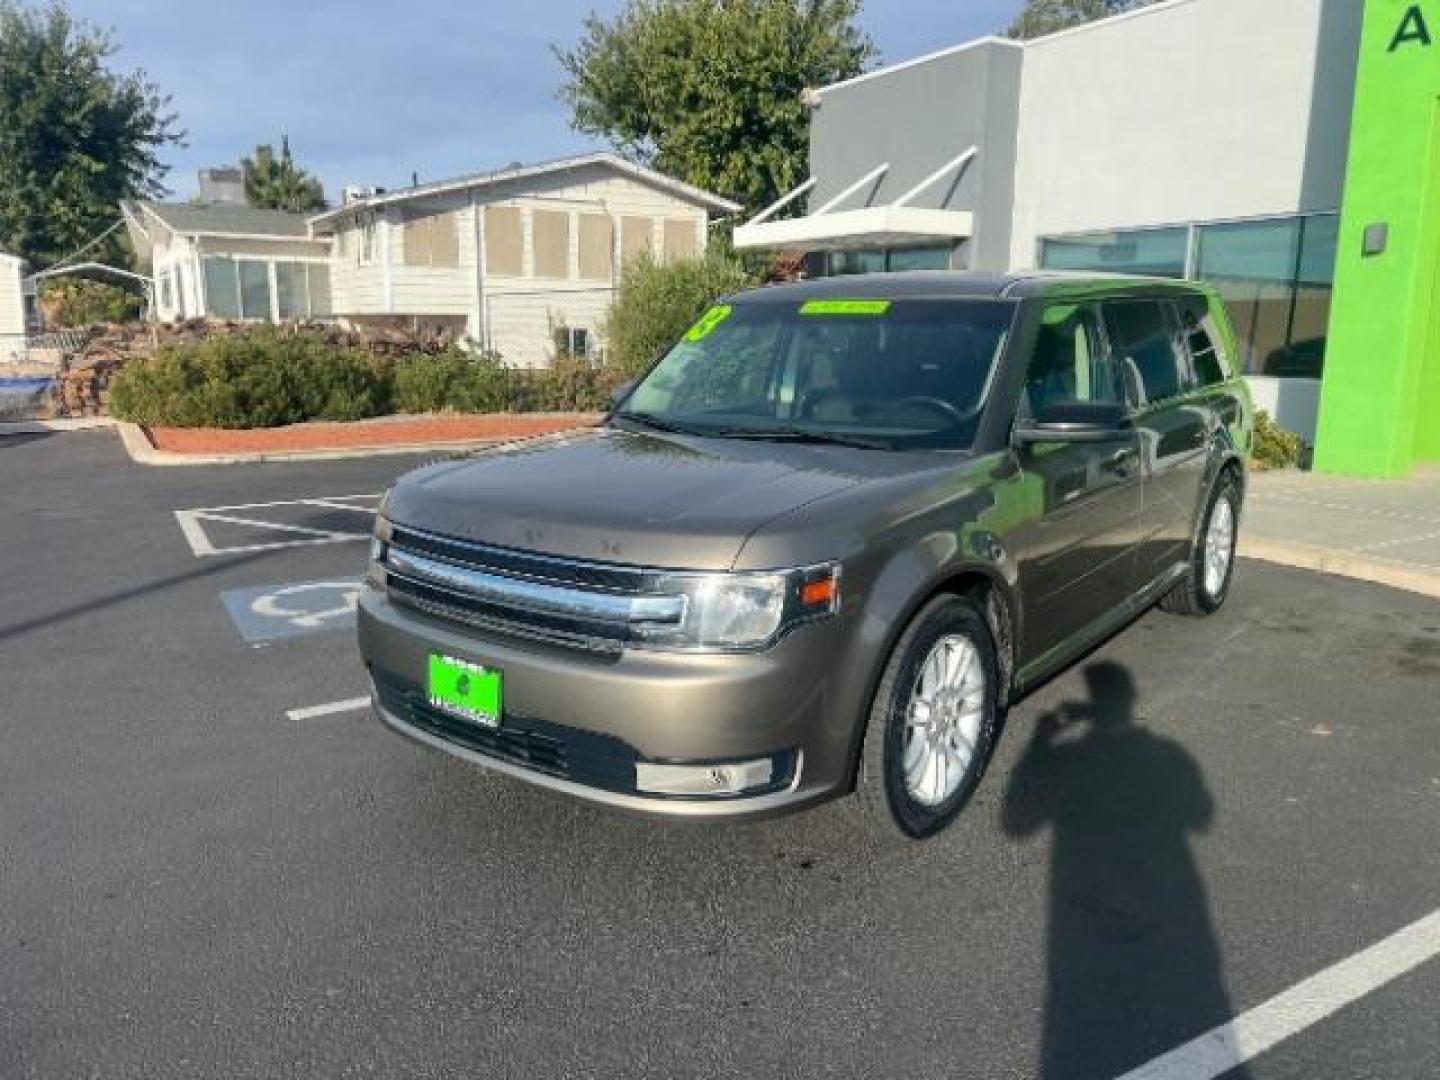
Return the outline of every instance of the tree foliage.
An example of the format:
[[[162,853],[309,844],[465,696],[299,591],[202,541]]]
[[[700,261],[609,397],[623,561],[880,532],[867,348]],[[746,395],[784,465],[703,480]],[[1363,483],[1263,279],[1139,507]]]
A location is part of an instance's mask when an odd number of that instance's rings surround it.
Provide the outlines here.
[[[252,206],[294,212],[306,212],[324,209],[326,205],[320,181],[294,164],[287,135],[282,135],[280,156],[276,157],[272,145],[257,145],[254,156],[241,159],[246,196]]]
[[[1011,38],[1030,39],[1094,21],[1145,5],[1155,0],[1027,0],[1007,32]]]
[[[555,51],[567,75],[560,96],[571,108],[573,127],[606,140],[623,155],[702,188],[729,196],[754,211],[798,184],[807,174],[809,112],[799,99],[804,88],[821,86],[860,73],[875,55],[874,45],[854,22],[861,0],[629,0],[613,20],[591,15],[575,48]]]
[[[58,277],[46,281],[40,288],[40,305],[44,313],[45,325],[55,327],[83,327],[98,323],[114,323],[137,319],[141,313],[142,299],[135,291],[108,282],[76,277]]]
[[[31,8],[0,0],[0,249],[21,255],[42,268],[83,245],[116,221],[120,199],[164,195],[162,181],[167,170],[158,156],[167,145],[183,140],[168,100],[141,70],[124,76],[106,66],[116,47],[108,33],[72,17],[57,0],[44,8]]]

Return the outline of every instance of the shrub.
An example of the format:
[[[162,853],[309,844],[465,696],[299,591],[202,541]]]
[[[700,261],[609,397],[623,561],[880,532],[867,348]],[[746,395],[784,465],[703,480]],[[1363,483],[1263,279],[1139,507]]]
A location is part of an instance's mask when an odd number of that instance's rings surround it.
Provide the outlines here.
[[[140,423],[193,427],[270,427],[316,419],[353,420],[390,412],[392,397],[391,362],[354,349],[335,348],[319,338],[263,327],[244,334],[164,347],[152,358],[131,362],[111,382],[111,411],[118,417]]]
[[[137,319],[141,313],[142,301],[138,295],[119,286],[91,279],[71,277],[60,277],[48,280],[40,287],[40,303],[47,324],[59,327],[80,327],[98,323],[114,323]]]
[[[471,353],[453,347],[437,354],[410,356],[396,362],[394,374],[394,404],[397,412],[418,413],[450,410],[466,412],[493,412],[510,410],[513,403],[513,374],[503,367],[496,353]]]
[[[639,374],[674,344],[716,298],[753,284],[755,280],[741,264],[726,256],[713,253],[704,258],[660,265],[646,255],[627,265],[608,320],[607,333],[614,365],[628,378]]]
[[[1252,463],[1261,468],[1292,468],[1299,465],[1304,451],[1304,443],[1300,436],[1281,428],[1265,410],[1258,410],[1255,416],[1254,435],[1251,453]]]

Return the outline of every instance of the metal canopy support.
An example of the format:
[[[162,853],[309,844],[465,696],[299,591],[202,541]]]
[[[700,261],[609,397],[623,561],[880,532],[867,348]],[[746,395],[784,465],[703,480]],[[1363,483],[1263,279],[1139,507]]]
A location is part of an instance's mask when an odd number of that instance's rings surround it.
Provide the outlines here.
[[[85,262],[55,267],[29,275],[25,280],[32,283],[54,277],[86,271],[94,271],[130,280],[144,285],[148,287],[154,283],[152,278],[96,262]]]
[[[852,195],[888,172],[891,165],[887,162],[880,165],[852,184],[811,214],[812,218],[828,213]]]
[[[764,209],[746,224],[751,225],[756,225],[768,220],[777,212],[812,189],[818,181],[818,177],[812,177]]]
[[[918,184],[894,201],[891,205],[899,207],[908,205],[911,201],[944,177],[963,168],[978,154],[979,146],[974,145],[933,172]]]

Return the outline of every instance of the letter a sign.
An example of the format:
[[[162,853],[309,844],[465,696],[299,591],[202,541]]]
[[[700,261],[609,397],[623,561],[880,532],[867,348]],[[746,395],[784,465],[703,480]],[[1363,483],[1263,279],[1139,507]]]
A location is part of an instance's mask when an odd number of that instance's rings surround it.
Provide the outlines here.
[[[1403,46],[1412,45],[1427,47],[1432,46],[1432,37],[1420,4],[1412,4],[1407,9],[1398,27],[1387,52],[1393,53]]]

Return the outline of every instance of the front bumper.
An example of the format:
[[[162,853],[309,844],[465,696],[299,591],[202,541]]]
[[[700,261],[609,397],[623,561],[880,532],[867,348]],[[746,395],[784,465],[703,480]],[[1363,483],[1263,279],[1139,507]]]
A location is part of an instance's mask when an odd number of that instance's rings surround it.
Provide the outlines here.
[[[359,640],[378,714],[390,728],[420,743],[545,788],[623,810],[675,818],[720,820],[777,814],[817,802],[847,790],[858,709],[838,696],[834,669],[844,622],[839,619],[799,627],[770,649],[756,653],[717,655],[634,650],[607,657],[537,642],[516,640],[443,621],[389,600],[382,592],[366,587],[359,603]],[[429,657],[434,651],[503,671],[504,713],[499,730],[479,728],[430,708],[424,690]],[[716,765],[764,758],[775,762],[771,782],[740,794],[723,796],[659,795],[640,790],[635,777],[638,763]]]

